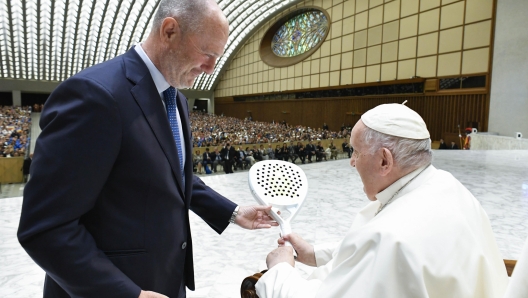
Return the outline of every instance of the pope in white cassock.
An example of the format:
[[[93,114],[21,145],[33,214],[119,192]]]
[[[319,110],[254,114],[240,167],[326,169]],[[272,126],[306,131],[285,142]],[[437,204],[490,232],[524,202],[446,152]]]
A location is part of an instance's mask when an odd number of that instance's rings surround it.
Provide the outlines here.
[[[255,287],[259,298],[312,297],[336,298],[351,297],[439,297],[443,298],[450,297],[503,297],[508,283],[508,277],[486,213],[472,194],[452,175],[431,165],[432,156],[430,136],[424,121],[416,112],[401,104],[384,104],[366,112],[353,128],[350,143],[354,150],[350,163],[359,173],[367,196],[371,201],[357,215],[349,231],[341,242],[334,245],[311,245],[294,233],[279,239],[279,247],[267,256],[268,271],[260,279]],[[308,279],[303,278],[296,269],[291,247],[283,246],[285,240],[290,241],[298,254],[297,261],[317,267]]]

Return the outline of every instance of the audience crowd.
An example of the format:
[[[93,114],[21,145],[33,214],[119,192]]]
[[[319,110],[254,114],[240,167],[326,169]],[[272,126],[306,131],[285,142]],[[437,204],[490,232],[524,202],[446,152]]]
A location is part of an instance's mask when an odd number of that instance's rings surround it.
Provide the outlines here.
[[[347,141],[350,135],[350,126],[343,126],[339,132],[328,131],[326,123],[322,124],[324,128],[314,129],[302,126],[289,126],[286,122],[278,123],[255,122],[248,118],[244,120],[199,112],[192,112],[191,117],[191,127],[193,134],[193,147],[207,147],[202,155],[197,149],[193,155],[193,163],[197,173],[206,173],[217,172],[218,165],[223,166],[225,173],[232,173],[233,170],[249,168],[258,161],[273,159],[294,162],[299,161],[303,164],[331,159],[337,159],[338,153],[338,146],[342,147],[342,151],[350,156],[352,150]],[[333,139],[346,139],[342,144],[334,144]],[[332,139],[325,149],[321,140]],[[273,148],[270,143],[279,143],[283,143]],[[208,147],[212,147],[211,152]]]
[[[31,116],[31,108],[28,106],[24,107],[0,106],[0,138],[2,146],[2,151],[0,157],[24,157],[28,149],[30,142]]]
[[[312,128],[299,125],[295,126],[288,125],[286,122],[278,123],[274,123],[253,121],[249,118],[243,120],[231,117],[220,116],[201,112],[192,112],[190,117],[191,121],[191,128],[193,135],[193,147],[210,147],[219,146],[223,143],[229,142],[234,146],[249,144],[263,144],[281,142],[313,141],[329,139],[346,138],[350,133],[349,127],[343,126],[339,132],[325,130],[321,128]]]

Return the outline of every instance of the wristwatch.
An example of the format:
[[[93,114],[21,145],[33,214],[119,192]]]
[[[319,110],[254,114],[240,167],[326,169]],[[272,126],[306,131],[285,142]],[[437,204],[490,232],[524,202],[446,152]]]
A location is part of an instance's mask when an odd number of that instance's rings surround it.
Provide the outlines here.
[[[234,210],[230,219],[229,218],[229,222],[234,224],[235,222],[235,220],[239,210],[239,206],[237,206]]]

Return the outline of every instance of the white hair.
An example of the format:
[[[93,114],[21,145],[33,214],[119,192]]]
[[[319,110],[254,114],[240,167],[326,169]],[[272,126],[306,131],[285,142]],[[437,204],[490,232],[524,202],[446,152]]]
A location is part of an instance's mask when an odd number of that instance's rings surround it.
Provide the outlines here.
[[[170,17],[177,19],[181,29],[184,33],[189,32],[195,32],[201,29],[202,25],[205,23],[204,20],[210,10],[210,5],[211,1],[207,0],[161,0],[157,11],[154,17],[152,28],[152,31],[159,30],[164,19]]]
[[[369,148],[368,150],[370,154],[373,154],[382,148],[387,148],[393,156],[395,165],[399,166],[403,170],[415,169],[429,164],[432,160],[431,140],[429,138],[420,140],[398,137],[385,134],[374,130],[366,126],[362,136]]]

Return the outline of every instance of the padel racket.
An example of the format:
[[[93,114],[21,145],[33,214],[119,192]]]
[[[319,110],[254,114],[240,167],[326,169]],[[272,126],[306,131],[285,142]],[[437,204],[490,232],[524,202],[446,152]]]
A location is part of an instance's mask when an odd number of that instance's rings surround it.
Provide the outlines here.
[[[273,208],[269,214],[279,223],[281,231],[281,235],[286,235],[292,232],[290,223],[300,210],[305,200],[308,189],[308,184],[306,176],[300,167],[292,163],[278,160],[261,161],[252,166],[249,172],[249,186],[252,193],[257,202],[261,205],[267,206],[271,204],[274,208],[280,210],[280,216]],[[292,246],[289,242],[285,244]]]

